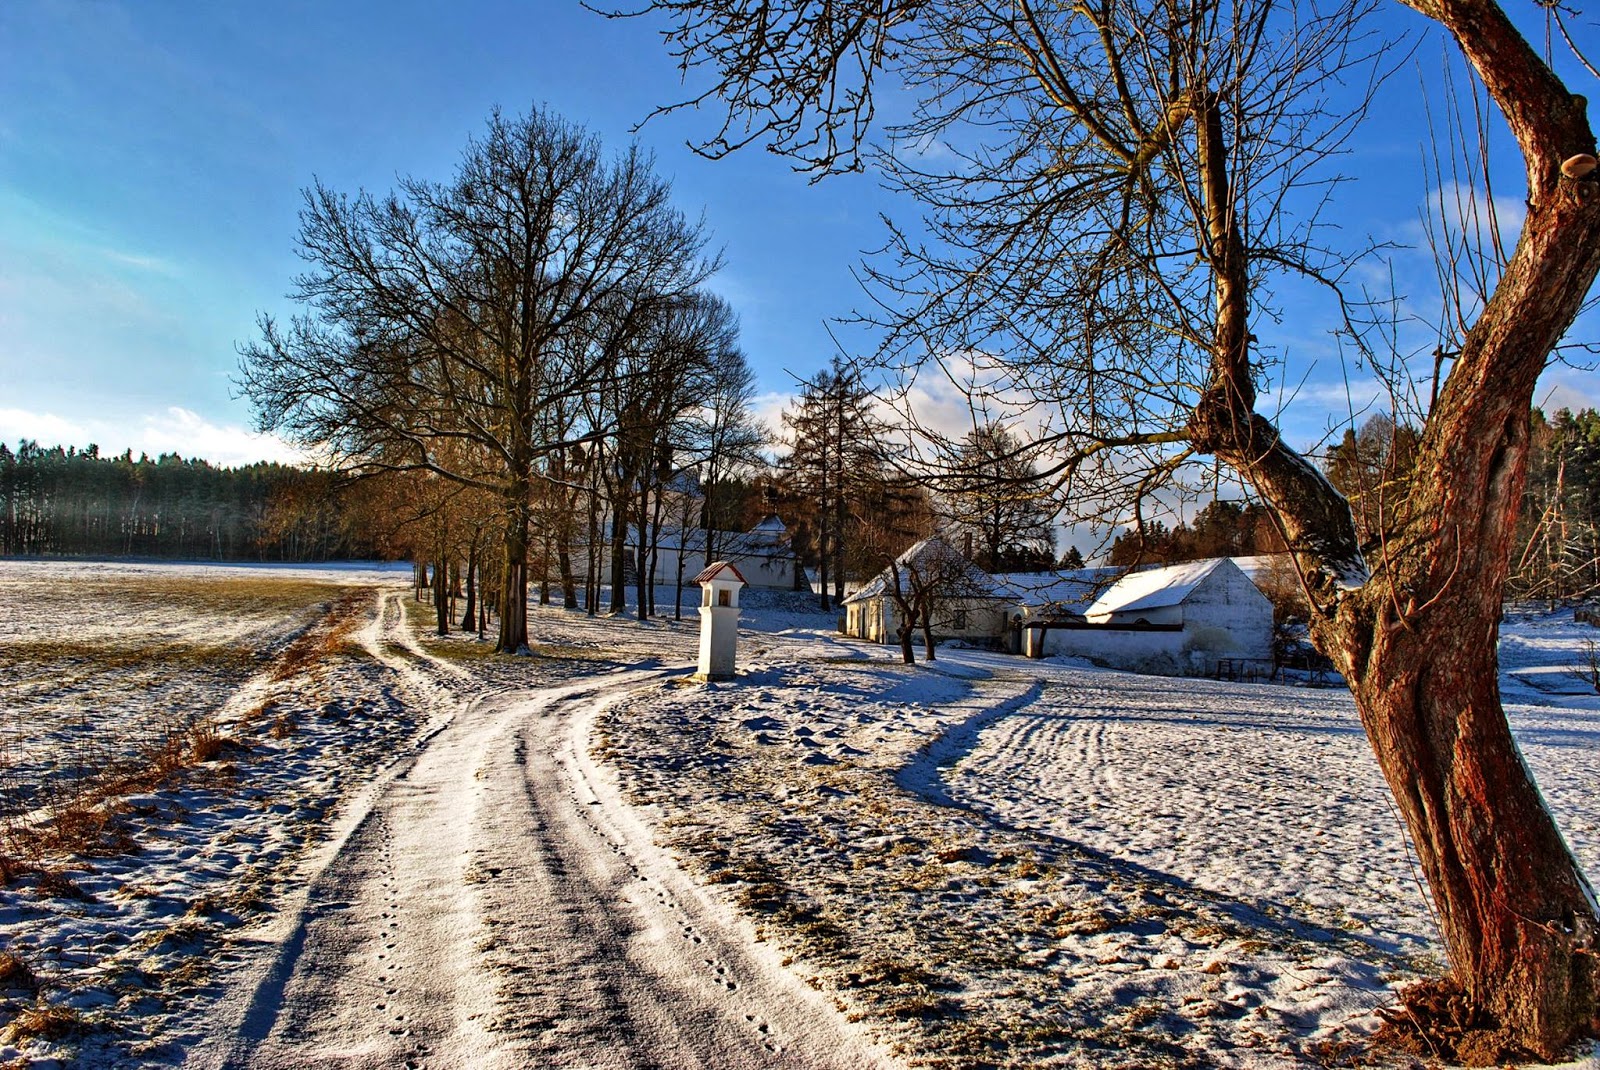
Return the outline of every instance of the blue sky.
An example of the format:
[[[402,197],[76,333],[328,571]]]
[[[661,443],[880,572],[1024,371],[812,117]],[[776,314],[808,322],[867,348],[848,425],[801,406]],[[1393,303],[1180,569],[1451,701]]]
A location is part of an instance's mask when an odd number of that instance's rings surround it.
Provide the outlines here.
[[[282,453],[275,443],[248,435],[249,407],[234,396],[235,344],[253,337],[256,312],[286,313],[300,190],[316,176],[332,188],[388,190],[398,174],[447,178],[465,141],[496,105],[518,113],[537,100],[594,130],[609,147],[620,147],[651,108],[683,95],[676,70],[647,22],[606,20],[567,0],[438,3],[201,3],[172,0],[8,0],[0,6],[0,438],[198,455],[229,464]],[[890,200],[867,175],[810,183],[770,154],[749,150],[721,163],[699,159],[684,148],[684,139],[711,131],[717,116],[687,114],[648,125],[641,136],[687,211],[703,210],[729,265],[714,283],[742,316],[743,340],[773,409],[796,380],[820,368],[834,350],[824,323],[863,302],[851,271],[861,252],[881,244],[880,210],[908,220],[915,210]],[[1359,232],[1414,238],[1421,188],[1415,110],[1367,128],[1351,170],[1383,174],[1349,199],[1347,226]],[[1343,409],[1344,374],[1317,326],[1290,311],[1284,326],[1266,328],[1310,376],[1290,437],[1309,441]],[[1551,374],[1555,403],[1595,403],[1582,373]],[[1419,61],[1437,65],[1438,46],[1424,46]]]

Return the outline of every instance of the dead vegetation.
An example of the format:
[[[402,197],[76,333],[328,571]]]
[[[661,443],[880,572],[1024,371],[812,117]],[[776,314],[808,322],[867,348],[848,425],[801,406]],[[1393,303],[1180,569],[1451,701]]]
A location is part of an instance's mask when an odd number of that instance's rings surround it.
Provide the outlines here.
[[[366,695],[368,654],[359,632],[371,619],[371,588],[268,580],[216,581],[141,577],[133,582],[62,584],[64,611],[46,621],[0,621],[0,814],[0,898],[41,917],[41,936],[23,939],[0,957],[0,1044],[22,1049],[21,1061],[106,1043],[137,1056],[148,1019],[164,1019],[194,990],[211,984],[210,948],[215,934],[266,901],[277,887],[276,860],[304,849],[327,812],[317,797],[249,807],[251,819],[283,811],[290,831],[265,837],[274,845],[263,862],[245,861],[221,887],[177,891],[160,876],[182,844],[210,837],[210,805],[259,795],[242,789],[240,767],[301,730],[306,719],[347,718],[365,706],[350,695]],[[113,929],[86,922],[47,928],[56,919],[98,918],[129,903],[143,924]],[[119,1000],[114,1012],[77,997],[93,991]],[[132,1010],[119,1002],[134,990],[145,993]]]
[[[32,1006],[22,1009],[0,1032],[0,1044],[19,1046],[37,1040],[57,1042],[70,1038],[81,1031],[84,1023],[80,1014],[73,1009],[39,1001]]]
[[[1383,1024],[1373,1041],[1376,1048],[1397,1050],[1419,1059],[1468,1067],[1481,1067],[1542,1061],[1516,1044],[1511,1033],[1473,1008],[1460,986],[1449,978],[1427,978],[1400,989],[1398,1006],[1378,1011]]]
[[[0,952],[0,992],[21,992],[31,995],[38,993],[40,985],[39,979],[29,965],[22,958],[11,952]]]
[[[275,660],[269,673],[271,682],[282,682],[302,674],[314,676],[325,674],[331,662],[337,659],[364,656],[364,651],[352,637],[358,626],[364,623],[372,602],[372,592],[364,590],[351,590],[344,592],[329,605],[322,619],[291,642]]]
[[[52,861],[65,858],[86,859],[134,853],[140,848],[122,819],[124,796],[161,790],[198,775],[216,783],[236,776],[235,760],[247,754],[251,745],[241,736],[223,732],[210,718],[174,714],[143,742],[120,754],[111,742],[93,737],[79,741],[73,765],[50,784],[41,801],[19,792],[0,751],[0,811],[12,815],[0,827],[0,875],[5,886],[22,877],[33,877],[36,894],[60,898],[83,895]],[[321,584],[176,581],[154,586],[158,592],[178,591],[180,598],[203,599],[213,609],[231,600],[285,611],[304,607],[303,598],[338,593],[314,625],[304,630],[273,656],[265,675],[270,684],[323,675],[333,659],[354,656],[362,651],[351,635],[365,619],[373,595],[367,590],[330,588]],[[142,668],[161,674],[192,672],[201,666],[239,670],[259,667],[256,654],[237,648],[155,643],[97,650],[86,640],[31,640],[0,645],[0,666],[26,665],[37,675],[66,660],[92,663],[83,675],[107,674]],[[267,734],[280,741],[293,733],[297,722],[291,710],[278,710],[267,726]],[[239,718],[245,728],[275,709],[269,699]],[[104,681],[85,692],[98,695],[113,688]],[[151,597],[150,592],[135,584],[137,598]],[[108,585],[127,597],[123,584]]]

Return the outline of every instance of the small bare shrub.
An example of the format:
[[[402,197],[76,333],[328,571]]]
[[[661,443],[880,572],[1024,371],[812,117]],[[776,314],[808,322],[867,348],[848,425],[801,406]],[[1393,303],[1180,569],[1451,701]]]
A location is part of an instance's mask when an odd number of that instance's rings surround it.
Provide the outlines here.
[[[237,747],[236,742],[218,732],[214,725],[202,722],[195,725],[190,731],[189,748],[191,761],[197,764],[212,761],[220,757],[227,751]]]
[[[1596,692],[1600,692],[1600,645],[1593,640],[1584,640],[1578,663],[1572,671],[1575,676]]]
[[[72,899],[84,902],[94,902],[95,899],[61,871],[53,869],[39,869],[34,891],[41,898]]]

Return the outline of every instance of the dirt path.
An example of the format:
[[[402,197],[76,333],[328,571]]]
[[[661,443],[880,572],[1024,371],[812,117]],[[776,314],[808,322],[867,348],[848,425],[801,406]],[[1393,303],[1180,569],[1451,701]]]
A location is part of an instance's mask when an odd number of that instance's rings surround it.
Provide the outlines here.
[[[819,997],[789,975],[744,927],[685,878],[621,799],[608,773],[589,758],[587,740],[595,713],[664,674],[639,669],[589,677],[551,689],[460,697],[459,668],[440,664],[403,636],[403,616],[393,598],[384,601],[368,641],[398,672],[401,690],[419,700],[454,703],[415,752],[352,804],[331,840],[307,863],[304,895],[257,935],[257,954],[222,1002],[210,1041],[190,1057],[191,1066],[522,1067],[852,1067],[881,1065],[878,1058]]]

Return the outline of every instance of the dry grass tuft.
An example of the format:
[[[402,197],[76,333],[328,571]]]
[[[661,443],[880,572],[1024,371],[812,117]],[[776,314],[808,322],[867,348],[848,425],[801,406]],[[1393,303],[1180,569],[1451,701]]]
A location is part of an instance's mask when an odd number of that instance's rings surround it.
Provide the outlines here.
[[[204,722],[194,725],[189,734],[189,760],[195,764],[207,763],[248,749],[246,744],[230,736],[222,735],[211,723]]]
[[[21,1011],[0,1033],[0,1044],[19,1045],[33,1040],[58,1041],[71,1037],[82,1029],[83,1021],[78,1012],[70,1008],[56,1006],[41,1002]]]
[[[58,869],[39,869],[34,890],[39,898],[72,899],[87,903],[97,902],[95,897],[86,892],[75,882]]]
[[[111,857],[138,852],[140,848],[114,808],[88,796],[84,796],[58,805],[48,820],[32,825],[12,827],[6,834],[7,848],[26,858],[36,859],[45,856],[66,854],[84,857]],[[29,865],[24,872],[38,872],[38,867]]]

